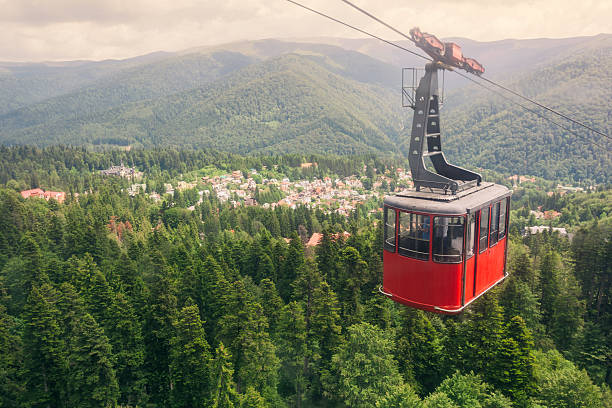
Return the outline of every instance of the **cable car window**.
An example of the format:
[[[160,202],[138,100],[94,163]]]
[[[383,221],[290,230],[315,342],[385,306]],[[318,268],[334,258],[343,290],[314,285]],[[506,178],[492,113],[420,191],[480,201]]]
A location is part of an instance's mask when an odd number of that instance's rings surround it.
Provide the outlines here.
[[[505,199],[500,202],[499,224],[499,231],[498,235],[499,235],[498,239],[500,240],[505,236],[506,228],[506,217],[507,199]]]
[[[462,260],[463,238],[464,230],[464,217],[434,217],[433,261],[444,263],[460,263]]]
[[[474,254],[474,249],[475,251],[477,237],[476,230],[476,218],[475,214],[471,214],[468,218],[468,225],[466,237],[466,259],[471,258]]]
[[[384,249],[391,252],[395,252],[396,238],[396,213],[394,209],[385,206],[384,221]]]
[[[497,243],[498,239],[499,221],[500,203],[498,202],[493,204],[491,208],[491,220],[490,233],[489,246],[493,247],[492,246]]]
[[[481,211],[479,234],[479,252],[481,253],[485,251],[488,245],[488,228],[489,212],[489,208],[483,208]]]
[[[430,223],[430,216],[404,212],[400,212],[400,217],[398,237],[399,241],[399,254],[404,256],[424,260],[429,260]]]

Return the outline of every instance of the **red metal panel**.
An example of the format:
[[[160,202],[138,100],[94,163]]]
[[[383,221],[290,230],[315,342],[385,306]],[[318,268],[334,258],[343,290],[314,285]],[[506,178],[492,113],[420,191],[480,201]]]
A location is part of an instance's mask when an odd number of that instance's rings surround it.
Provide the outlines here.
[[[434,306],[452,309],[461,307],[462,264],[444,264],[410,258],[402,256],[397,253],[384,252],[384,265],[383,288],[385,292],[393,294],[393,300],[426,310],[433,310]]]
[[[445,43],[445,56],[450,59],[453,63],[458,64],[463,62],[463,57],[461,47],[455,43]]]
[[[466,261],[466,268],[465,291],[465,303],[469,302],[469,301],[475,297],[474,289],[475,267],[476,254]]]
[[[506,248],[506,239],[505,237],[492,247],[490,256],[492,257],[491,261],[492,267],[490,274],[491,280],[490,284],[500,279],[504,274],[505,246]]]
[[[482,253],[480,250],[480,239],[478,241],[478,249],[476,254],[477,258],[476,263],[476,275],[475,279],[476,283],[475,297],[489,286],[488,283],[490,279],[488,275],[490,259],[489,256],[488,237],[487,239],[486,247]],[[478,225],[479,237],[480,238],[480,224],[482,220],[483,213],[490,212],[490,207],[485,207],[480,210],[480,212]],[[490,214],[487,218],[487,237],[489,236]]]

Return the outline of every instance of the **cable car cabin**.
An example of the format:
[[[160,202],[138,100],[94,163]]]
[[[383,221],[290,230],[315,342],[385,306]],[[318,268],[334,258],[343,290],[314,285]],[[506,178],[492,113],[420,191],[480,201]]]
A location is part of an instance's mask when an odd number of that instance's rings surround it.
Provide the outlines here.
[[[511,191],[500,185],[484,182],[480,185],[453,195],[413,191],[394,196],[387,196],[384,201],[384,271],[381,292],[395,301],[413,307],[438,313],[453,314],[459,313],[472,302],[504,279],[507,250],[507,228]]]

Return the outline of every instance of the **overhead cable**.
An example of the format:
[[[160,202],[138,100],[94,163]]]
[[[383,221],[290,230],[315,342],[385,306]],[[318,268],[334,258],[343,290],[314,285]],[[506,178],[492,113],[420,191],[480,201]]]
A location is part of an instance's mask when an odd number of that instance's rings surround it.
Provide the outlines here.
[[[584,137],[584,136],[577,132],[545,116],[541,113],[522,104],[514,100],[501,92],[491,88],[460,72],[455,71],[458,75],[489,91],[517,105],[526,111],[536,115],[541,118],[546,120],[567,131],[571,133],[585,141],[593,144],[604,149],[608,148],[593,140]]]
[[[349,24],[326,14],[313,9],[304,5],[293,0],[285,0],[295,5],[305,9],[328,19],[343,25],[357,31],[379,40],[383,42],[419,57],[432,62],[432,59],[423,55],[413,51],[400,45],[384,39],[366,31]]]

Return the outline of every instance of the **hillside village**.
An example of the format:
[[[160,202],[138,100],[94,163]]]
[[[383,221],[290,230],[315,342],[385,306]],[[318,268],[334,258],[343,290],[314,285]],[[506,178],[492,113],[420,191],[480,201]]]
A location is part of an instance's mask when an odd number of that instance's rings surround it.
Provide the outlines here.
[[[191,201],[187,209],[194,211],[197,205],[201,204],[205,195],[213,194],[222,203],[228,203],[235,208],[239,206],[260,206],[266,209],[273,209],[281,205],[292,209],[303,206],[348,217],[359,205],[365,205],[371,215],[381,211],[379,203],[386,193],[402,191],[413,186],[412,178],[409,170],[397,168],[392,172],[377,175],[373,184],[370,179],[353,175],[346,177],[329,177],[291,180],[284,176],[264,170],[251,169],[246,171],[235,170],[227,173],[201,176],[181,176],[169,183],[164,183],[162,191],[154,191],[143,179],[145,174],[134,167],[127,167],[122,163],[97,172],[104,176],[124,178],[133,181],[125,191],[132,197],[143,194],[155,202],[174,197],[176,191],[183,193],[191,190],[192,198],[196,191],[200,199]],[[544,209],[539,206],[528,213],[534,219],[524,228],[523,235],[535,234],[549,229],[551,222],[559,219],[563,214],[559,211]],[[32,198],[53,199],[61,204],[67,199],[67,193],[60,191],[46,191],[40,188],[20,191],[24,199]],[[545,192],[550,198],[555,194],[562,196],[568,193],[584,192],[583,188],[566,186],[559,184],[555,190]],[[516,190],[522,183],[536,183],[536,178],[520,175],[514,175],[507,178]],[[561,235],[572,236],[565,228],[555,228]],[[301,168],[316,167],[316,163],[302,163]],[[79,194],[74,192],[74,197],[78,199]],[[537,225],[538,221],[547,225]],[[276,174],[277,179],[269,174]]]
[[[198,193],[201,197],[206,194],[213,192],[222,203],[228,202],[235,207],[242,205],[249,206],[256,206],[260,205],[264,208],[274,208],[278,206],[286,206],[294,209],[300,205],[332,211],[347,216],[359,205],[371,200],[377,200],[382,198],[386,192],[381,187],[392,183],[393,179],[387,175],[381,175],[369,191],[365,188],[360,178],[354,175],[342,178],[304,179],[292,181],[285,177],[281,179],[271,178],[263,178],[255,169],[251,169],[246,177],[240,170],[216,176],[206,176],[195,182],[178,181],[175,186],[168,183],[164,185],[165,189],[163,193],[173,195],[175,190],[183,191],[200,187]],[[256,197],[258,191],[267,191],[271,189],[278,191],[282,198],[272,202],[258,202]],[[398,185],[405,188],[413,186],[410,174],[402,169],[397,169],[397,175]],[[130,195],[134,195],[146,190],[146,184],[132,184],[129,190]],[[148,197],[158,202],[163,196],[157,192],[149,192]],[[189,207],[192,211],[195,206]]]

